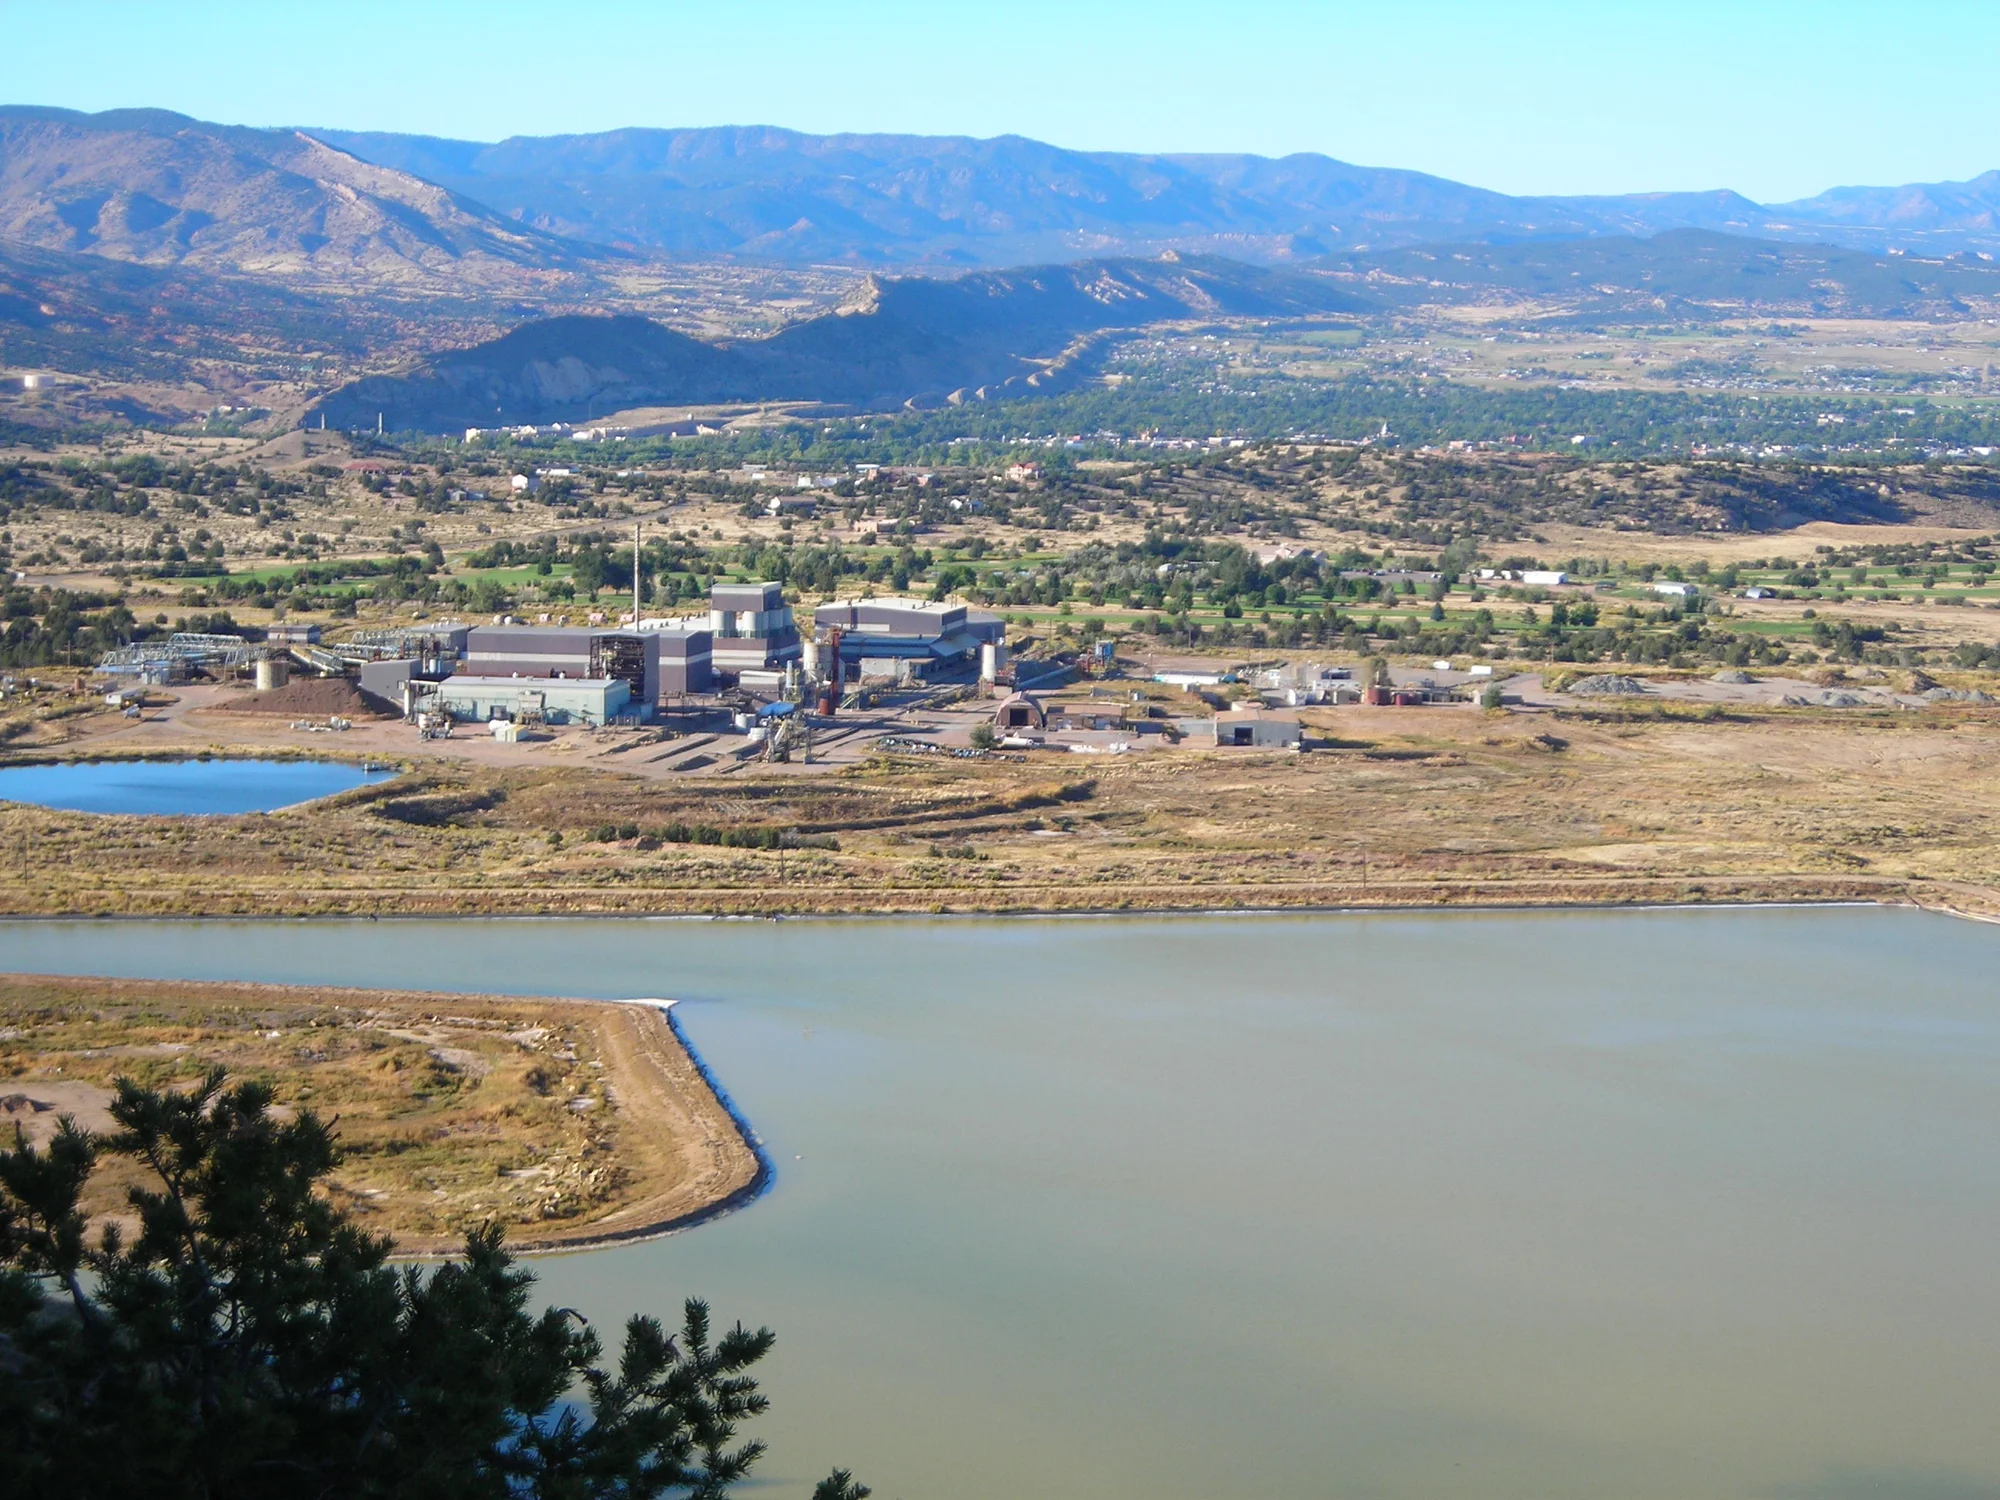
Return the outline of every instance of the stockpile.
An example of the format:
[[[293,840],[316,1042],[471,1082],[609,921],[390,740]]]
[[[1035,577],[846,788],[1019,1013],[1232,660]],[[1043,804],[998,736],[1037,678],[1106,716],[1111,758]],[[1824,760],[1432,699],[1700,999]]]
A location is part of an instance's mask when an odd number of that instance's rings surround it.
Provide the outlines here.
[[[1646,690],[1644,684],[1632,677],[1613,674],[1602,674],[1583,678],[1570,685],[1567,691],[1574,695],[1632,695],[1643,694]]]
[[[347,718],[388,717],[392,714],[378,702],[365,695],[349,680],[342,678],[295,678],[283,687],[226,701],[218,706],[221,711],[317,718],[336,716]]]

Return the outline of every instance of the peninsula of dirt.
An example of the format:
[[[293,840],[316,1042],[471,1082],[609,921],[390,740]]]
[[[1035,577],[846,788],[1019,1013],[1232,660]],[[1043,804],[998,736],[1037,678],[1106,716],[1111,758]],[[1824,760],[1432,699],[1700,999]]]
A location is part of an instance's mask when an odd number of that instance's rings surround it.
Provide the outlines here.
[[[286,1108],[310,1107],[335,1124],[344,1159],[329,1182],[332,1195],[368,1228],[393,1235],[401,1254],[455,1251],[467,1230],[498,1221],[517,1250],[555,1250],[644,1237],[707,1217],[754,1193],[764,1179],[762,1161],[659,1005],[286,986],[0,974],[0,1120],[44,1141],[64,1114],[97,1131],[113,1128],[105,1106],[120,1075],[158,1087],[194,1079],[213,1066],[270,1083]],[[93,1178],[91,1207],[105,1221],[121,1216],[127,1184],[114,1160]]]

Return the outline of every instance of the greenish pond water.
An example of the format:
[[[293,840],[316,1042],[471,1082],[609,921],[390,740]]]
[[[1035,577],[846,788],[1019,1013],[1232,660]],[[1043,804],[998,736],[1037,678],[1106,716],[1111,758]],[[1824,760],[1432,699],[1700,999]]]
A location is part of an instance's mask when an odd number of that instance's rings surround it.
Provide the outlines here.
[[[664,1241],[537,1262],[544,1292],[612,1332],[626,1315],[706,1295],[721,1317],[774,1326],[764,1493],[801,1495],[834,1462],[855,1468],[887,1500],[1519,1497],[1523,1500],[1994,1496],[2000,1480],[2000,930],[1907,911],[1828,909],[1622,913],[885,922],[0,923],[5,969],[681,999],[683,1028],[764,1141],[777,1170],[773,1190],[737,1213]]]

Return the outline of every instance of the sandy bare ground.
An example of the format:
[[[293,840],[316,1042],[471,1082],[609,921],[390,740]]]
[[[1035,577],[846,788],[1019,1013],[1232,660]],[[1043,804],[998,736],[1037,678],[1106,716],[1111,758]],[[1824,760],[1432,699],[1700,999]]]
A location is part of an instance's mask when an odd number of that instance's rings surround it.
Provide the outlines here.
[[[182,1086],[213,1064],[274,1083],[282,1107],[309,1104],[335,1123],[346,1154],[328,1189],[371,1229],[392,1233],[400,1255],[448,1254],[462,1245],[464,1229],[492,1219],[506,1224],[510,1243],[523,1251],[573,1249],[663,1233],[704,1219],[756,1193],[764,1179],[764,1163],[670,1022],[663,1001],[633,1003],[271,985],[0,974],[0,1122],[18,1122],[29,1140],[43,1144],[66,1113],[90,1130],[107,1131],[111,1081],[124,1074],[166,1087]],[[115,1162],[93,1186],[98,1214],[115,1219],[130,1172]]]

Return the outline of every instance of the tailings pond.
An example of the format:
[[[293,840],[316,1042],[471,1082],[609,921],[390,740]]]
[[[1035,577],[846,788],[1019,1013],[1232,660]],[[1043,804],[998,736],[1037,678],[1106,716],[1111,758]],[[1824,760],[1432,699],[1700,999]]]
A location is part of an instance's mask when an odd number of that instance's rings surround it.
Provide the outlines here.
[[[158,815],[210,815],[267,812],[339,793],[398,773],[329,761],[208,758],[203,759],[53,763],[0,768],[0,800],[92,813]]]
[[[723,1219],[657,1242],[537,1261],[543,1291],[613,1336],[626,1315],[705,1295],[720,1317],[774,1326],[762,1493],[802,1495],[831,1464],[850,1466],[888,1500],[1438,1497],[1971,1497],[2000,1489],[2000,928],[1905,911],[1827,909],[1625,913],[739,923],[734,922],[0,923],[0,963],[21,970],[683,999],[682,1026],[763,1139],[777,1172],[768,1195]]]

